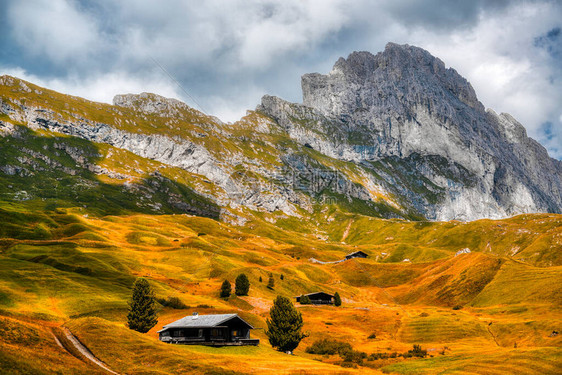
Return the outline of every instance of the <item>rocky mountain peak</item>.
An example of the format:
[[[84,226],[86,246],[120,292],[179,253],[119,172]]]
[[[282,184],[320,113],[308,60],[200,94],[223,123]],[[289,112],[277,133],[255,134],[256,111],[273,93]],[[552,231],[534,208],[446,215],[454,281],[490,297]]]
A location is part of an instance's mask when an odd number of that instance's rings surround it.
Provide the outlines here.
[[[326,202],[335,202],[344,209],[374,216],[437,220],[497,218],[532,212],[562,212],[562,163],[549,157],[544,147],[527,136],[524,127],[509,115],[485,111],[468,81],[424,49],[390,43],[381,53],[356,52],[338,60],[329,74],[306,74],[302,80],[304,103],[290,103],[280,98],[265,96],[255,112],[235,126],[227,126],[179,101],[150,93],[117,95],[113,107],[62,95],[10,77],[0,77],[0,131],[7,136],[14,133],[12,123],[27,124],[32,131],[39,130],[79,137],[91,143],[104,143],[182,170],[205,179],[189,186],[221,207],[231,209],[234,216],[239,208],[296,216],[307,215]],[[26,167],[20,159],[2,167],[10,173]]]
[[[130,108],[149,114],[156,114],[177,116],[180,111],[192,111],[193,109],[184,103],[176,99],[168,98],[152,93],[143,92],[139,94],[122,94],[116,95],[113,99],[113,104],[117,106]]]
[[[375,55],[364,51],[351,53],[347,59],[341,58],[337,61],[330,73],[326,75],[315,73],[302,76],[303,103],[320,111],[325,115],[340,116],[343,111],[349,113],[358,109],[362,110],[375,106],[379,107],[390,106],[406,115],[405,108],[399,108],[398,103],[388,103],[388,99],[398,96],[402,99],[399,104],[404,107],[420,104],[425,106],[429,102],[452,96],[461,103],[484,113],[484,106],[478,101],[475,91],[468,81],[451,68],[446,68],[444,63],[424,49],[418,47],[388,43],[384,51]]]
[[[278,98],[264,98],[259,109],[276,120],[298,141],[328,155],[344,160],[361,162],[364,167],[389,160],[401,164],[402,172],[414,184],[426,181],[425,188],[443,192],[442,197],[433,202],[420,195],[407,187],[398,194],[407,195],[416,208],[429,218],[446,220],[454,218],[468,220],[485,217],[502,217],[525,212],[562,212],[562,184],[560,163],[550,158],[543,146],[528,137],[523,126],[508,114],[497,115],[494,111],[487,111],[478,99],[472,86],[464,77],[422,48],[388,43],[384,51],[374,54],[365,51],[352,53],[346,58],[340,58],[328,74],[313,73],[302,76],[303,104],[289,104]],[[386,180],[393,189],[401,183],[393,177]]]
[[[445,65],[441,60],[433,56],[427,51],[418,47],[407,45],[401,45],[394,43],[388,43],[383,52],[380,52],[376,55],[366,51],[356,51],[350,54],[347,59],[340,58],[334,66],[334,70],[343,72],[352,75],[366,79],[372,76],[378,68],[393,70],[397,72],[410,70],[423,71],[434,74],[442,74],[445,70]]]

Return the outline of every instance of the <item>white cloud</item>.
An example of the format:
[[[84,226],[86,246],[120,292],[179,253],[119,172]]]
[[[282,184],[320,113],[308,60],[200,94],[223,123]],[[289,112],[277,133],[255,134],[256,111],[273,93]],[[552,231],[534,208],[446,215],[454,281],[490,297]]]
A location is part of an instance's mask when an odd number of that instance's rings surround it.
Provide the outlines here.
[[[71,60],[78,60],[88,58],[92,52],[97,52],[99,45],[96,21],[75,7],[75,3],[62,0],[30,0],[13,2],[8,9],[8,17],[13,36],[25,49],[29,54],[37,56],[44,55],[48,56],[50,60],[61,63]]]
[[[529,134],[539,139],[544,139],[542,124],[547,121],[557,122],[562,98],[560,63],[554,64],[550,55],[533,46],[534,38],[561,23],[560,5],[555,2],[526,1],[506,2],[475,1],[452,5],[440,0],[427,1],[421,6],[414,2],[319,0],[208,0],[203,2],[170,0],[164,4],[134,0],[100,0],[86,8],[77,0],[9,0],[6,7],[9,21],[8,31],[17,47],[32,59],[24,60],[32,73],[42,59],[53,66],[53,73],[39,74],[31,80],[61,91],[83,96],[95,100],[109,101],[116,93],[148,91],[188,99],[151,60],[156,59],[210,112],[230,122],[257,105],[262,94],[277,94],[291,100],[300,98],[299,74],[315,71],[327,72],[340,55],[346,56],[354,50],[380,51],[388,41],[418,45],[428,50],[464,75],[473,85],[481,101],[498,112],[509,112],[527,127]],[[562,149],[562,136],[548,141]]]
[[[429,31],[419,32],[412,39],[461,73],[472,83],[479,98],[485,106],[500,112],[510,113],[527,128],[529,135],[541,141],[544,137],[542,124],[556,117],[562,102],[562,91],[559,85],[553,83],[551,79],[562,79],[562,75],[558,67],[549,62],[550,57],[536,48],[534,44],[534,37],[545,33],[560,23],[559,14],[553,10],[551,4],[521,4],[505,12],[480,18],[479,23],[470,31],[465,30],[442,36]],[[551,144],[558,142],[558,149],[562,149],[562,137],[552,140]],[[551,153],[555,150],[550,146]]]
[[[86,98],[90,100],[107,103],[112,103],[112,99],[116,94],[129,93],[152,92],[157,93],[163,96],[175,98],[181,98],[180,91],[175,87],[173,83],[166,80],[156,74],[142,78],[128,76],[125,72],[114,72],[101,75],[86,79],[75,77],[65,77],[64,79],[54,78],[44,78],[31,74],[20,68],[7,68],[0,66],[0,75],[8,75],[20,78],[40,86],[48,88],[62,93]]]
[[[320,1],[316,0],[307,2],[295,0],[281,2],[256,2],[257,7],[266,5],[262,12],[256,11],[250,22],[239,25],[241,29],[238,35],[240,45],[239,54],[240,60],[244,65],[252,67],[263,67],[268,65],[272,59],[288,53],[291,54],[298,51],[303,52],[314,47],[318,43],[322,42],[329,34],[336,32],[348,22],[343,1],[335,0]]]

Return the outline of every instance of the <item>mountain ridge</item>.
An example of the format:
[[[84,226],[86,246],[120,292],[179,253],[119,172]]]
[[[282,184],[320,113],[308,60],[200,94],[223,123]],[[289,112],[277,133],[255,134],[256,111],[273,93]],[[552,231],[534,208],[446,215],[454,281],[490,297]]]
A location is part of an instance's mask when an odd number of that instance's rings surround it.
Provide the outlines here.
[[[502,217],[514,203],[509,192],[520,184],[548,196],[550,180],[559,181],[558,164],[551,162],[552,176],[537,184],[548,170],[538,145],[511,116],[486,112],[467,94],[452,95],[448,86],[470,93],[460,78],[457,86],[415,73],[417,63],[408,62],[394,79],[384,66],[374,69],[374,55],[365,53],[362,74],[391,78],[380,91],[365,78],[350,86],[342,74],[341,97],[333,96],[337,114],[270,96],[239,121],[228,125],[179,101],[148,93],[119,95],[111,105],[64,95],[12,77],[0,77],[0,310],[0,373],[97,373],[101,370],[77,357],[61,333],[69,331],[112,371],[123,373],[297,373],[351,374],[471,372],[481,374],[558,373],[562,356],[561,316],[562,288],[562,214],[527,214],[500,220],[448,221],[432,222],[427,219],[474,218],[490,213]],[[194,314],[236,313],[253,326],[252,338],[260,338],[259,346],[219,347],[160,343],[158,331],[166,324]],[[290,356],[271,347],[265,331],[274,298],[296,296],[317,291],[340,294],[342,306],[295,305],[302,316],[307,336]],[[159,323],[144,335],[125,326],[134,279],[146,278],[157,300]],[[218,293],[225,280],[233,282],[244,272],[251,284],[248,295],[223,298]],[[332,355],[309,350],[321,344],[350,343],[350,352]],[[489,181],[477,173],[490,162]],[[340,261],[358,250],[369,256]],[[413,350],[429,354],[426,358],[410,357]],[[417,88],[406,83],[418,79],[425,83]],[[432,98],[431,92],[446,95],[447,100]],[[475,116],[482,122],[462,122]],[[319,74],[318,83],[329,82]]]
[[[302,116],[316,122],[316,132],[300,136],[302,141],[316,146],[335,158],[361,160],[379,160],[385,157],[407,158],[410,154],[439,155],[463,166],[478,177],[480,184],[477,194],[485,204],[480,206],[470,205],[472,192],[456,189],[468,206],[456,208],[460,214],[440,212],[428,215],[438,219],[488,217],[501,217],[524,212],[547,211],[559,212],[561,205],[561,162],[549,157],[544,147],[526,136],[525,128],[508,114],[498,115],[490,109],[486,111],[469,82],[451,68],[446,69],[444,63],[421,48],[389,43],[383,52],[374,55],[368,52],[354,52],[346,59],[340,58],[328,74],[305,74],[302,79],[303,103],[292,107],[304,106],[313,109],[307,114],[301,107],[290,116],[280,113],[289,109],[278,100],[267,96],[262,99],[261,110],[284,123],[286,129],[299,126],[287,118]],[[316,133],[328,133],[333,129],[340,133],[337,138],[352,140],[347,142],[332,142],[328,139],[315,136]],[[359,136],[359,151],[352,139]],[[504,186],[511,184],[516,193]],[[526,196],[517,200],[516,195]],[[425,176],[432,179],[429,172]]]
[[[368,52],[354,52],[346,59],[340,57],[329,74],[308,73],[302,77],[303,105],[266,95],[257,109],[233,124],[226,124],[179,101],[148,93],[116,95],[113,106],[62,95],[7,76],[1,76],[3,128],[17,122],[36,131],[68,135],[125,149],[137,155],[197,174],[213,187],[208,188],[199,183],[194,187],[199,194],[216,202],[228,216],[243,217],[259,211],[274,221],[283,216],[307,217],[330,201],[345,210],[381,217],[437,220],[499,218],[534,212],[562,212],[562,162],[552,159],[539,143],[527,137],[524,127],[509,115],[486,110],[468,81],[422,48],[389,43],[383,52],[374,55]]]

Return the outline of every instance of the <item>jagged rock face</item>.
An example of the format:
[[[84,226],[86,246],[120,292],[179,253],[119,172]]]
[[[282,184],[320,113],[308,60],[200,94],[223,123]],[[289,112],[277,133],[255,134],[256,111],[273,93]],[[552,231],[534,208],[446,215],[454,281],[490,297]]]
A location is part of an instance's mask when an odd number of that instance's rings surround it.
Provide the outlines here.
[[[0,77],[0,137],[17,137],[16,124],[23,124],[40,133],[64,134],[130,151],[139,156],[186,170],[199,182],[192,185],[198,194],[222,208],[221,218],[240,223],[248,210],[266,212],[271,220],[284,215],[306,216],[327,203],[335,203],[344,210],[387,218],[425,218],[435,220],[497,218],[532,212],[562,212],[562,162],[549,158],[545,149],[527,136],[524,127],[509,115],[486,111],[469,83],[452,69],[447,69],[441,61],[420,48],[389,44],[382,53],[354,52],[347,59],[339,58],[330,74],[306,74],[302,79],[304,104],[290,103],[276,97],[264,96],[258,109],[234,124],[225,124],[176,100],[149,93],[117,95],[112,107],[62,95],[10,77]],[[89,171],[116,179],[128,178],[92,164]],[[10,177],[21,172],[11,165],[0,165],[0,173]],[[182,211],[194,211],[193,205],[184,208],[179,197],[171,203]],[[40,150],[31,161],[42,160]]]
[[[307,74],[302,77],[303,105],[293,104],[266,95],[258,109],[276,119],[298,142],[311,145],[325,154],[341,159],[364,163],[394,158],[406,166],[413,179],[426,178],[439,199],[424,197],[424,193],[412,191],[404,182],[397,182],[395,176],[385,175],[386,182],[428,218],[437,220],[499,218],[521,213],[562,211],[562,163],[549,157],[545,149],[527,136],[524,127],[509,115],[487,111],[477,98],[474,90],[467,80],[423,49],[389,43],[384,52],[374,55],[368,52],[354,52],[346,59],[340,58],[328,75]],[[447,163],[439,165],[428,163],[424,158],[438,155]],[[451,174],[451,167],[455,167],[458,172]]]

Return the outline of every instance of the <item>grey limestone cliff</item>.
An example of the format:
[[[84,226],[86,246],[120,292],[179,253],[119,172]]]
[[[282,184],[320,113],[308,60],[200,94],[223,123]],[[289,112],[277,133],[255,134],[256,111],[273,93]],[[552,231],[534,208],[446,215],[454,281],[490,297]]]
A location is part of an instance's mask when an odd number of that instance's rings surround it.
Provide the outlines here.
[[[391,160],[402,165],[406,174],[413,180],[427,179],[426,187],[438,196],[413,189],[404,181],[398,181],[395,174],[384,176],[389,188],[406,196],[412,205],[427,217],[434,220],[500,218],[521,213],[562,211],[562,163],[549,157],[546,150],[535,141],[527,137],[524,127],[508,114],[499,114],[485,108],[479,101],[470,83],[451,68],[446,68],[443,62],[423,49],[411,46],[389,43],[383,52],[374,55],[368,52],[354,52],[346,59],[340,58],[328,74],[307,74],[302,77],[303,104],[288,103],[278,98],[265,96],[258,109],[277,120],[299,143],[308,144],[326,154],[344,160],[351,160],[377,169],[375,164]]]
[[[382,53],[354,52],[346,59],[340,58],[328,74],[307,74],[302,77],[303,103],[292,103],[266,94],[256,110],[234,124],[225,124],[178,101],[147,93],[118,95],[111,106],[59,94],[8,76],[0,77],[0,137],[16,137],[16,124],[24,125],[40,134],[62,134],[127,150],[139,156],[186,170],[193,175],[193,187],[199,195],[225,209],[238,212],[263,211],[275,217],[307,215],[328,202],[348,211],[387,218],[425,218],[431,220],[501,218],[522,213],[562,212],[562,163],[551,158],[540,144],[528,137],[523,126],[509,115],[486,110],[468,81],[424,49],[389,43]],[[14,169],[13,165],[0,165],[0,173],[10,176]],[[94,173],[121,176],[111,171],[92,166]]]

